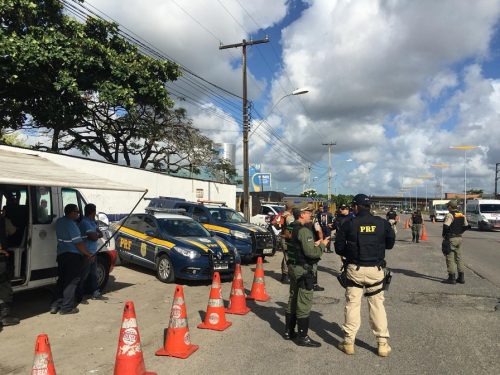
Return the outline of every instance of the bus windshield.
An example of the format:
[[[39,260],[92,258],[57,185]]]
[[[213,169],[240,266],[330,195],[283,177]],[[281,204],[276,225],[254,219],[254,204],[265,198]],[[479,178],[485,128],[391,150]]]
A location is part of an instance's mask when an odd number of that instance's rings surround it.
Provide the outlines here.
[[[483,213],[500,213],[500,204],[480,204],[480,212]]]

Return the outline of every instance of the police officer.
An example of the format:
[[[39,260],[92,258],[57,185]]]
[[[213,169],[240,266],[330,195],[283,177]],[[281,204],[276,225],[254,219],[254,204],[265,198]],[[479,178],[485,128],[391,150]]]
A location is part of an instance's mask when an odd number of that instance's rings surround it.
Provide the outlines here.
[[[394,230],[395,234],[397,233],[397,224],[399,220],[399,217],[396,211],[395,207],[391,207],[389,211],[388,211],[386,215],[386,219],[388,220],[391,225],[393,230]]]
[[[295,332],[295,325],[297,322],[298,328],[298,333],[297,344],[300,346],[311,347],[318,347],[322,345],[318,342],[314,341],[308,336],[309,320],[309,316],[313,299],[314,277],[313,264],[318,262],[325,248],[327,240],[322,240],[314,241],[312,232],[306,225],[311,222],[313,207],[306,204],[306,206],[294,211],[297,220],[293,223],[292,238],[288,246],[288,259],[290,283],[290,293],[289,300],[286,312],[286,326],[284,338],[288,340],[295,338],[297,336]]]
[[[316,221],[319,225],[321,229],[324,238],[331,237],[331,233],[333,228],[333,223],[334,219],[332,214],[328,210],[328,205],[324,204],[320,206],[319,211],[316,216]],[[334,252],[330,248],[329,243],[325,251],[326,253]]]
[[[337,233],[344,222],[355,216],[349,211],[349,207],[345,204],[341,204],[339,208],[339,212],[335,218],[334,225],[334,229],[335,229]]]
[[[292,228],[292,224],[295,220],[294,216],[292,212],[293,207],[291,203],[286,203],[286,209],[282,216],[281,225],[281,233],[280,233],[282,245],[283,253],[283,258],[281,264],[281,272],[282,270],[281,282],[284,284],[288,284],[289,282],[287,258],[287,246],[291,239]]]
[[[10,254],[7,250],[7,237],[5,231],[5,220],[3,214],[0,218],[0,332],[4,326],[19,324],[19,319],[14,317],[10,316],[10,308],[13,298],[13,292],[10,280],[10,276],[11,272],[9,258]]]
[[[410,218],[410,222],[412,233],[412,242],[414,242],[419,243],[420,235],[421,230],[423,222],[423,218],[420,210],[416,210],[412,215]]]
[[[462,243],[462,235],[465,231],[470,228],[465,216],[458,209],[458,204],[456,200],[450,200],[447,205],[449,211],[445,218],[442,231],[443,241],[447,246],[443,246],[443,252],[446,258],[447,269],[448,273],[448,279],[444,280],[443,283],[452,284],[456,284],[456,282],[463,284],[465,283],[464,276],[464,266],[461,247]],[[455,278],[457,270],[458,268],[458,277],[456,280]]]
[[[384,300],[383,283],[385,278],[384,267],[385,250],[393,248],[395,241],[395,235],[388,221],[372,215],[370,211],[370,200],[365,194],[359,194],[354,197],[352,204],[356,216],[343,224],[336,238],[335,247],[337,254],[346,258],[346,265],[345,270],[347,279],[346,292],[345,321],[343,325],[344,341],[339,344],[339,349],[347,354],[354,354],[354,344],[356,335],[361,323],[360,316],[361,299],[364,289],[368,302],[371,329],[377,338],[378,346],[378,356],[387,357],[391,351],[388,341],[389,335],[387,318],[384,306]]]

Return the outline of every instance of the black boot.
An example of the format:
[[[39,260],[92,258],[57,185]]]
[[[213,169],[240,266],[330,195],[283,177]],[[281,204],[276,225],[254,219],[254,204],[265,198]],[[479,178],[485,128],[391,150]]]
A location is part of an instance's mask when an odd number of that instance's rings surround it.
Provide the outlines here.
[[[285,323],[286,327],[285,328],[285,332],[283,335],[284,340],[289,340],[294,339],[297,335],[295,331],[295,327],[297,322],[296,315],[294,315],[286,313],[285,318]]]
[[[313,340],[308,336],[309,318],[309,317],[305,318],[301,318],[297,320],[298,324],[298,334],[297,345],[307,347],[312,347],[316,348],[321,346],[321,343],[317,342]]]
[[[456,284],[455,274],[453,273],[449,273],[448,279],[442,281],[442,283],[449,284]]]
[[[465,272],[458,272],[458,279],[457,277],[456,282],[460,283],[461,284],[465,284],[464,273]]]
[[[16,325],[20,323],[20,320],[18,318],[10,316],[10,307],[5,303],[4,303],[0,305],[0,320],[3,326],[5,326]]]

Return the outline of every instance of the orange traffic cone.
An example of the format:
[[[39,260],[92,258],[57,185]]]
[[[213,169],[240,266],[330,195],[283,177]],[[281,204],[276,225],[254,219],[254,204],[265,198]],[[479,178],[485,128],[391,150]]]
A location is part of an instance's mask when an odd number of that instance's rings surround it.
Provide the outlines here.
[[[169,325],[168,329],[164,329],[164,346],[155,353],[158,356],[170,356],[184,359],[188,357],[197,350],[198,350],[199,346],[191,344],[184,298],[183,287],[177,284],[171,311]]]
[[[53,361],[49,340],[47,334],[39,334],[36,341],[35,348],[35,353],[33,365],[32,370],[32,375],[56,375],[56,373]]]
[[[258,260],[256,265],[256,269],[254,274],[254,278],[250,295],[246,299],[253,299],[256,301],[260,301],[265,302],[269,300],[270,296],[266,292],[265,286],[264,275],[263,264],[262,257],[258,257]]]
[[[218,272],[214,272],[213,278],[207,309],[206,315],[204,321],[196,327],[203,329],[210,329],[214,330],[223,331],[233,324],[227,320],[226,322],[225,315],[224,302],[222,298],[221,291],[220,276]]]
[[[141,347],[139,331],[138,329],[134,305],[132,301],[125,301],[121,330],[120,331],[114,371],[114,375],[157,375],[153,372],[147,372],[145,369],[145,365]]]
[[[422,225],[422,229],[421,240],[428,240],[428,238],[425,225]]]
[[[250,310],[246,304],[246,299],[241,271],[241,267],[240,264],[236,264],[232,286],[229,305],[228,309],[226,309],[226,313],[231,314],[246,315]]]

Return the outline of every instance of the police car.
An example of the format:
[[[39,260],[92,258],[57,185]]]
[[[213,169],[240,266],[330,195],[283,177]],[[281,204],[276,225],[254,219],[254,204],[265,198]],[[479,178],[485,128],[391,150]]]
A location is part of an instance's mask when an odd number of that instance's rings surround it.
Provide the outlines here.
[[[257,257],[274,256],[277,247],[272,235],[267,229],[260,226],[249,223],[236,211],[226,206],[224,202],[189,202],[180,198],[166,197],[149,198],[150,202],[146,210],[147,213],[156,213],[169,208],[185,210],[186,215],[190,216],[213,234],[223,239],[237,248],[241,258],[245,261],[254,261]]]
[[[157,212],[153,214],[134,214],[113,225],[114,229],[118,231],[116,238],[116,245],[120,258],[124,263],[130,262],[156,271],[157,278],[163,282],[171,282],[176,279],[201,280],[210,280],[214,271],[219,272],[222,277],[226,276],[231,277],[234,271],[235,264],[240,262],[240,257],[235,247],[222,239],[212,235],[201,225],[190,217],[173,213]]]

